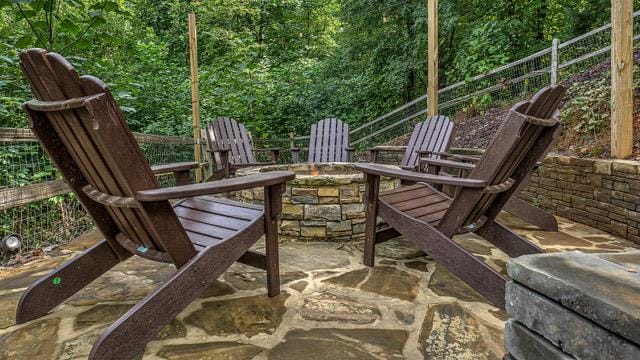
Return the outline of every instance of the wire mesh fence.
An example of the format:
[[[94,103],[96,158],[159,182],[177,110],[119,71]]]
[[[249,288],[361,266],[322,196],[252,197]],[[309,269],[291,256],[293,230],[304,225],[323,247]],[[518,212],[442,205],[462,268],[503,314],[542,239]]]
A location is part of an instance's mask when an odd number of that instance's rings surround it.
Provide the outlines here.
[[[27,129],[0,129],[0,240],[14,233],[22,238],[21,254],[27,253],[69,240],[93,228],[93,223],[73,194],[64,183],[56,169],[38,143]],[[136,134],[140,147],[150,164],[155,165],[186,161],[193,161],[193,141],[183,138]],[[173,185],[173,177],[168,174],[158,177],[162,186]],[[5,263],[7,259],[16,254],[0,251],[0,264]]]
[[[447,86],[439,90],[439,113],[445,115],[453,115],[459,110],[474,106],[478,107],[495,106],[511,104],[528,97],[543,87],[551,84],[553,76],[561,81],[600,65],[610,69],[611,37],[611,25],[606,25],[575,38],[559,44],[556,49],[552,46],[529,56],[468,80]],[[423,95],[415,100],[361,126],[351,132],[352,145],[362,149],[372,146],[388,143],[412,131],[414,125],[427,117],[427,95]],[[634,13],[634,47],[639,45],[640,37],[640,23],[637,19],[640,15],[639,11]],[[555,57],[558,67],[553,67]]]

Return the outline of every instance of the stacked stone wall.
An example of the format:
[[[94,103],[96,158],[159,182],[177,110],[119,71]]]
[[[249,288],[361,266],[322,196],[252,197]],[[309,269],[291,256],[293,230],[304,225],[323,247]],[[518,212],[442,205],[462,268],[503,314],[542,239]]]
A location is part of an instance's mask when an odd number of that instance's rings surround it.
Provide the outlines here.
[[[562,156],[548,156],[519,196],[528,200],[548,211],[562,217],[600,229],[640,244],[640,161],[587,159]]]

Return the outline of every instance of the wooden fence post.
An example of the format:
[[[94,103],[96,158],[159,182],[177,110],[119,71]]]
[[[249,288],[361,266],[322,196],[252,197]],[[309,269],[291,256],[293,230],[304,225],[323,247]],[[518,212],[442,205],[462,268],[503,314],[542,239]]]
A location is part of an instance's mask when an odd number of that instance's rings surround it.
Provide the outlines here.
[[[632,91],[633,81],[633,0],[616,0],[611,2],[612,8],[611,14],[612,18],[612,54],[611,58],[612,72],[612,103],[611,126],[611,154],[613,158],[625,158],[633,154],[633,95]]]
[[[439,111],[438,107],[439,103],[438,97],[439,83],[439,78],[438,69],[439,63],[438,24],[438,0],[428,0],[428,100],[428,115],[433,116],[438,115]]]
[[[551,62],[551,86],[555,86],[557,84],[559,77],[559,39],[554,38],[552,43]]]
[[[190,61],[191,79],[192,101],[192,119],[194,146],[194,158],[196,162],[201,163],[202,161],[202,153],[200,145],[201,134],[200,127],[200,105],[199,88],[198,71],[197,50],[196,13],[189,13],[188,17],[189,31],[189,53]],[[198,168],[195,172],[197,184],[202,181],[202,170]]]

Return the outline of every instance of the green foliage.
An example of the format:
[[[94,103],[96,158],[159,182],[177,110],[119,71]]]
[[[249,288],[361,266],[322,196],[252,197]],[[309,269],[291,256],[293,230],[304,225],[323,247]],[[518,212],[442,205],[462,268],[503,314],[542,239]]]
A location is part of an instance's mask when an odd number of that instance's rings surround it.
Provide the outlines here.
[[[611,106],[611,87],[607,78],[603,78],[574,84],[570,89],[571,99],[565,106],[562,113],[563,122],[568,125],[573,127],[576,132],[586,134],[592,134],[595,139],[599,130],[607,126],[610,118]]]
[[[19,104],[32,96],[20,73],[17,56],[20,50],[31,47],[41,47],[57,51],[69,58],[80,71],[101,77],[111,88],[133,130],[187,136],[191,133],[190,91],[187,28],[187,13],[195,10],[198,20],[199,65],[203,123],[217,116],[232,116],[247,124],[256,138],[284,137],[293,129],[305,135],[311,123],[328,116],[338,116],[353,126],[357,126],[423,94],[426,87],[427,27],[426,0],[216,0],[201,2],[182,0],[155,1],[149,0],[0,0],[0,127],[27,127]],[[508,1],[453,0],[440,3],[441,82],[447,84],[466,79],[548,46],[553,36],[568,38],[607,22],[610,3],[604,0],[546,0]],[[492,98],[475,98],[474,106],[483,107]]]

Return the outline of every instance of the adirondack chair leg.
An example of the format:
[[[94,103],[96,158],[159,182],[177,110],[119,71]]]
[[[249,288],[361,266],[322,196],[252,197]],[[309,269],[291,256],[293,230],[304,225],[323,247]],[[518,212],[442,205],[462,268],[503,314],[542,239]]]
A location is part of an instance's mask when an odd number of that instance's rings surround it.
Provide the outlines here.
[[[290,150],[292,159],[292,163],[295,164],[299,163],[299,157],[300,149],[298,148],[291,148]]]
[[[365,213],[366,217],[364,249],[364,263],[366,266],[373,267],[375,263],[376,224],[377,220],[379,188],[380,177],[375,175],[365,174],[366,182],[364,198],[366,205]]]
[[[188,171],[178,171],[173,173],[174,178],[176,183],[176,186],[184,185],[188,185],[192,183],[190,176],[190,171],[186,170]]]
[[[380,215],[385,220],[408,240],[428,254],[439,264],[446,268],[477,291],[497,307],[504,308],[505,304],[505,287],[507,279],[499,273],[436,229],[424,223],[420,222],[386,206],[380,206]]]
[[[224,173],[224,178],[228,178],[232,172],[230,168],[231,165],[230,160],[230,152],[228,151],[221,151],[220,153],[221,163],[222,169],[221,169]]]
[[[523,255],[540,253],[544,253],[544,250],[526,239],[520,236],[501,224],[495,221],[489,221],[474,233],[482,237],[503,251],[511,257],[518,257]]]
[[[374,149],[370,149],[369,152],[369,162],[372,163],[376,163],[377,161],[378,155],[378,151]]]
[[[264,230],[264,223],[260,222],[253,226],[247,228],[224,242],[205,249],[193,258],[156,289],[144,298],[112,324],[103,332],[94,345],[89,356],[89,360],[118,360],[135,358],[140,356],[144,350],[145,345],[168,323],[178,315],[182,310],[199,296],[227,269],[246,252]]]
[[[226,168],[224,169],[213,170],[211,174],[205,181],[206,182],[224,179],[224,178],[228,177],[228,173]]]
[[[283,184],[264,188],[265,200],[265,246],[266,260],[267,282],[268,296],[271,297],[277,296],[280,292],[279,264],[278,241],[278,216],[280,215],[282,207],[281,196],[285,189]]]
[[[396,230],[393,228],[389,227],[377,231],[376,233],[375,242],[376,245],[390,240],[398,237],[402,235]]]
[[[558,223],[556,218],[551,214],[530,204],[525,201],[515,197],[512,197],[507,203],[504,208],[504,210],[536,226],[545,231],[556,232],[558,231]]]
[[[271,150],[270,154],[271,156],[271,162],[274,164],[276,164],[278,160],[279,156],[279,150]]]
[[[33,320],[45,315],[51,310],[110,269],[121,261],[106,240],[102,240],[72,260],[33,283],[22,296],[18,305],[16,313],[16,320],[18,324]]]

